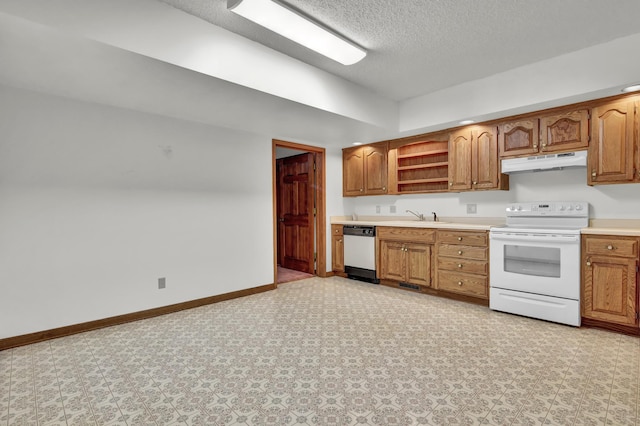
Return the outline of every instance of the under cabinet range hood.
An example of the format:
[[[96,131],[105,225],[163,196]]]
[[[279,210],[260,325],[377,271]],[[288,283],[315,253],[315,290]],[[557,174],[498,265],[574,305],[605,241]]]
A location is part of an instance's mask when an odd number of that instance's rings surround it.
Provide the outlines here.
[[[527,157],[506,159],[502,159],[502,173],[534,172],[538,171],[555,170],[571,167],[587,167],[587,150],[583,151],[579,151],[564,153],[540,155]]]

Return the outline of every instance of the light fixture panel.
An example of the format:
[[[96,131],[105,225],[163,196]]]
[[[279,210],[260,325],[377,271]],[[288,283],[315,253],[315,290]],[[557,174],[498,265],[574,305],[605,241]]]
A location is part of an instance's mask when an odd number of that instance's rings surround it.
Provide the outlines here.
[[[358,46],[333,33],[294,10],[279,2],[272,0],[228,0],[227,8],[233,12],[316,52],[345,65],[351,65],[363,59],[366,55],[366,51]]]

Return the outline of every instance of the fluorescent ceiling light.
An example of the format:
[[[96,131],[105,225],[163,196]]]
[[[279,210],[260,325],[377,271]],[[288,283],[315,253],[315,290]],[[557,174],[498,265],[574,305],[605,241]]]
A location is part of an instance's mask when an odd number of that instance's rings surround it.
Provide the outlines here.
[[[628,92],[640,91],[640,84],[636,84],[636,85],[629,86],[622,89],[622,93],[623,92],[627,93]]]
[[[349,65],[356,63],[365,57],[367,52],[363,49],[324,28],[298,12],[274,0],[228,0],[227,5],[228,9],[256,23],[342,64]]]

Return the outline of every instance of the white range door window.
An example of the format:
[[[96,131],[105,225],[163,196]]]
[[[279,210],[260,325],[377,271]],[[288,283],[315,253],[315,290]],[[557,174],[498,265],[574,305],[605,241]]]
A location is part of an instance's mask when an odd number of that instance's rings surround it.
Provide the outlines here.
[[[492,233],[490,242],[491,249],[491,286],[525,292],[571,299],[579,299],[580,241],[579,234],[572,235],[517,233]]]

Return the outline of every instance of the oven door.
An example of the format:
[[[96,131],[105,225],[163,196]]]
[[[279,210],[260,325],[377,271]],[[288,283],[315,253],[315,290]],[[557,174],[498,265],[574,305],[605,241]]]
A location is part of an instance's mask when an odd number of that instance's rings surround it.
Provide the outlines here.
[[[550,234],[530,232],[497,232],[490,233],[490,286],[498,288],[569,299],[579,300],[580,294],[580,234]]]

